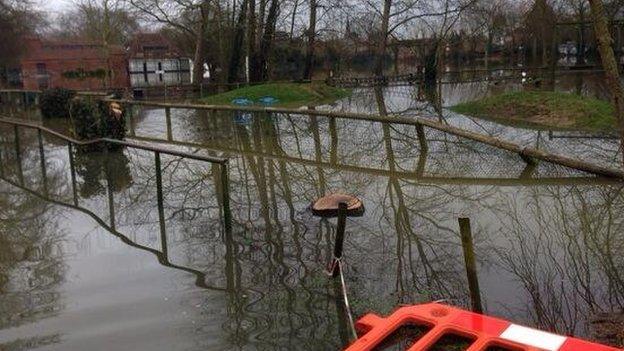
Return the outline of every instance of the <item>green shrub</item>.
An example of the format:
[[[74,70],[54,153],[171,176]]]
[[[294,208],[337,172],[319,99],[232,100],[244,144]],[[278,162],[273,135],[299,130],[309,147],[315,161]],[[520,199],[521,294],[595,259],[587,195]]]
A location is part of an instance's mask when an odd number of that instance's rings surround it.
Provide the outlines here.
[[[73,99],[71,106],[71,118],[74,135],[78,138],[84,140],[88,140],[100,138],[108,138],[122,140],[125,136],[125,124],[124,111],[118,104],[101,101],[95,103],[82,99]],[[107,144],[109,149],[115,149],[120,147],[118,145]],[[104,145],[99,145],[94,148],[100,148]]]
[[[61,88],[56,88],[43,91],[41,95],[40,102],[41,113],[44,118],[68,118],[71,100],[76,95],[75,91]]]

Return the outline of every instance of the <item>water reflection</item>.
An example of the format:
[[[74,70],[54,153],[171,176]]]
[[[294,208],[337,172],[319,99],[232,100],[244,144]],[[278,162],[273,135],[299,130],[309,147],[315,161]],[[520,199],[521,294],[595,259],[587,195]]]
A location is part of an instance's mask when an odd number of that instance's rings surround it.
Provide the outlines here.
[[[305,349],[337,349],[349,340],[334,284],[322,272],[331,255],[335,222],[313,218],[307,208],[315,198],[337,189],[357,194],[367,204],[366,216],[348,221],[345,251],[347,287],[356,317],[372,310],[386,314],[398,304],[444,299],[458,305],[470,305],[457,217],[471,217],[483,304],[486,312],[547,329],[585,336],[592,313],[621,310],[624,299],[619,255],[624,245],[621,214],[624,198],[621,184],[543,163],[531,169],[515,155],[427,129],[304,116],[256,114],[246,123],[238,123],[233,113],[176,110],[143,110],[136,120],[134,141],[157,142],[197,153],[230,157],[231,202],[233,225],[230,232],[221,223],[218,172],[213,166],[163,156],[162,201],[158,201],[153,155],[129,150],[107,156],[91,152],[81,165],[76,154],[77,188],[99,189],[78,193],[80,207],[74,206],[67,148],[52,140],[45,139],[46,176],[49,194],[45,196],[36,134],[22,133],[20,151],[24,182],[19,181],[12,130],[2,129],[3,190],[35,204],[29,212],[8,196],[0,197],[0,215],[16,224],[34,223],[31,237],[46,243],[67,234],[81,239],[92,230],[80,228],[71,213],[85,214],[102,229],[96,239],[113,238],[129,248],[115,248],[113,259],[96,250],[91,255],[106,258],[107,270],[120,270],[113,276],[85,263],[86,245],[73,254],[43,250],[41,259],[56,269],[47,288],[56,292],[53,312],[39,313],[37,302],[20,308],[3,304],[2,346],[33,348],[35,343],[54,340],[47,348],[68,349],[77,345],[107,345],[97,333],[104,325],[92,322],[81,328],[70,321],[82,312],[68,306],[87,285],[99,298],[81,302],[83,307],[94,307],[93,319],[117,322],[138,336],[132,338],[117,328],[104,335],[111,340],[131,341],[135,349]],[[69,282],[65,271],[83,266],[98,282],[95,289],[85,281]],[[372,91],[371,109],[393,111],[387,90]],[[19,273],[5,275],[0,298],[12,303],[10,287],[21,281]],[[6,254],[2,264],[17,273],[21,263],[16,253]],[[122,310],[133,304],[132,314],[156,314],[141,324]],[[13,231],[0,227],[2,240],[16,240]],[[21,299],[27,299],[32,290],[24,288],[14,294]],[[117,294],[130,294],[132,303],[124,305]],[[39,335],[39,330],[59,332],[63,337]],[[59,227],[73,227],[76,233],[66,234]],[[30,316],[13,325],[16,316]],[[153,291],[166,295],[151,300]]]
[[[3,182],[0,186],[0,329],[16,328],[44,318],[50,318],[62,312],[65,304],[59,290],[65,279],[66,265],[63,259],[64,253],[62,244],[65,234],[59,226],[58,213],[50,203],[41,200]],[[43,331],[42,335],[24,337],[1,346],[7,350],[19,350],[39,347],[60,342],[60,334],[50,331]],[[20,165],[25,171],[25,176],[29,178],[32,174],[29,170],[38,170],[40,161],[37,157],[36,138],[30,135],[24,138],[20,152],[22,156]],[[15,154],[8,153],[3,147],[2,173],[15,175],[18,170]],[[48,177],[48,186],[55,187],[61,182],[61,175],[57,172],[49,172]]]

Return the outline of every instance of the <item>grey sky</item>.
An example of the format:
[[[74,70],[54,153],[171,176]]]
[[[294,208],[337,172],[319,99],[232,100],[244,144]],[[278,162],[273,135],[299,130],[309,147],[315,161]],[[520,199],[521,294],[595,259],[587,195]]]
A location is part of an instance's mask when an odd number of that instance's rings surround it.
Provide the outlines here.
[[[38,0],[42,10],[57,12],[55,11],[61,11],[68,8],[71,3],[71,0]]]

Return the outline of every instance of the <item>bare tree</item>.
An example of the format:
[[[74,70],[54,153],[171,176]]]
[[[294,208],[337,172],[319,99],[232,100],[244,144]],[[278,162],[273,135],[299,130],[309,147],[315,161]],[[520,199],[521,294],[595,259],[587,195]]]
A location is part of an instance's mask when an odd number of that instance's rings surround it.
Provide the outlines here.
[[[0,31],[2,34],[2,40],[0,40],[0,86],[8,84],[9,69],[17,64],[24,49],[23,40],[25,36],[32,34],[44,24],[43,17],[35,9],[35,5],[30,1],[18,0],[0,0]]]
[[[316,27],[317,21],[317,9],[318,7],[317,0],[309,0],[309,24],[308,28],[306,32],[307,38],[307,45],[303,78],[308,80],[312,79],[313,70],[314,62],[314,54],[316,39],[317,31]]]
[[[611,45],[613,41],[609,29],[609,23],[607,18],[602,0],[589,0],[594,26],[595,33],[598,43],[598,47],[606,79],[610,90],[611,96],[615,109],[616,116],[622,141],[621,149],[623,154],[623,165],[624,163],[624,88],[620,79],[618,66],[613,49]]]
[[[206,55],[205,50],[206,34],[210,17],[210,10],[213,0],[188,0],[184,1],[172,0],[126,0],[148,20],[167,25],[176,29],[184,33],[192,39],[194,43],[193,78],[194,84],[201,84],[204,73],[204,66]]]

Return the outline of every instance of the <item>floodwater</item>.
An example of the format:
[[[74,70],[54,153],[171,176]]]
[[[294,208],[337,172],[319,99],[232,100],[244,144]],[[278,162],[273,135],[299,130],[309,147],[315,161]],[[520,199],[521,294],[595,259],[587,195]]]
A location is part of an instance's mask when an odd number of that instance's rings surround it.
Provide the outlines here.
[[[528,167],[517,155],[426,128],[426,143],[420,141],[414,127],[294,115],[243,114],[172,109],[168,116],[162,108],[136,111],[129,141],[158,144],[203,155],[229,156],[231,230],[223,216],[218,166],[162,154],[162,206],[158,202],[154,154],[130,148],[104,153],[73,149],[71,161],[66,143],[43,133],[43,159],[36,130],[20,129],[17,149],[13,127],[1,123],[0,240],[0,350],[336,350],[349,343],[352,333],[337,283],[323,272],[332,252],[335,221],[313,217],[308,205],[317,198],[332,191],[346,191],[361,197],[367,209],[363,217],[348,219],[345,246],[345,280],[354,319],[372,310],[385,315],[401,304],[440,300],[468,308],[470,300],[457,219],[470,217],[474,239],[482,301],[487,313],[548,330],[589,337],[592,314],[624,308],[623,184],[546,163]],[[541,145],[564,145],[580,157],[604,156],[603,162],[617,154],[617,143],[602,139],[549,139],[545,134]],[[443,111],[448,123],[475,123],[516,141],[532,142],[538,131],[506,127],[491,122],[477,121]],[[379,107],[379,93],[368,90],[327,109],[372,110]],[[410,98],[396,97],[413,88],[393,87],[382,92],[384,105],[390,112],[408,114]]]

